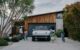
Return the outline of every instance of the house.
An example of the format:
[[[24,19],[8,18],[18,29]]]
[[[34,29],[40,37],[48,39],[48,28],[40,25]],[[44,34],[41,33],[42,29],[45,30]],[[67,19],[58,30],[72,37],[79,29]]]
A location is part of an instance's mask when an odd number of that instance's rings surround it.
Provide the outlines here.
[[[59,29],[63,29],[63,25],[62,14],[63,11],[58,11],[60,12],[53,12],[41,14],[36,15],[32,15],[27,18],[24,22],[25,24],[24,23],[24,27],[28,32],[28,36],[31,36],[32,34],[33,29],[37,29],[41,28],[50,29],[56,30]]]

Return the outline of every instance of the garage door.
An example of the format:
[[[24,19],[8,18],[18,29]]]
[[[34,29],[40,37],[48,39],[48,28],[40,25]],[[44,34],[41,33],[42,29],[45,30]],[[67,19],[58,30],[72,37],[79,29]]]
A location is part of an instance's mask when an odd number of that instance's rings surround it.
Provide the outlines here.
[[[32,33],[33,29],[37,29],[35,30],[40,29],[48,29],[46,30],[53,29],[54,31],[55,27],[55,24],[45,23],[47,24],[43,24],[39,23],[41,24],[29,24],[29,26],[28,30],[29,28],[28,32],[28,36],[32,36]]]

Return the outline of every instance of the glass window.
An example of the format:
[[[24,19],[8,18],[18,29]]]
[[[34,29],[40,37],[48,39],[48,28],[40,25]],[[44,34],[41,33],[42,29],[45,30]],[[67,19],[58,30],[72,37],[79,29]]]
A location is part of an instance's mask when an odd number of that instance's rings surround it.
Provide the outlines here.
[[[62,13],[58,13],[60,14],[57,14],[57,19],[62,19],[63,18]]]

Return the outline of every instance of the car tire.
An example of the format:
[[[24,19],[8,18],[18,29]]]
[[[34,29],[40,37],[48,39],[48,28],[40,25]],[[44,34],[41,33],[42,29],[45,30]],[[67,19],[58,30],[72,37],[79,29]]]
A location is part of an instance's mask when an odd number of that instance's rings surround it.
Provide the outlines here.
[[[49,42],[51,39],[51,37],[49,35],[47,39]]]
[[[35,41],[35,37],[33,35],[32,40],[33,41]]]

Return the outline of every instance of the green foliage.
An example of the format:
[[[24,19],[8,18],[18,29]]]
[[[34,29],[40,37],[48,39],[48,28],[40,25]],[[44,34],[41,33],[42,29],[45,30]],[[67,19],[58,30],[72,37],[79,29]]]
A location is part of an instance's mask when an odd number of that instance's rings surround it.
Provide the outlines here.
[[[7,1],[8,0],[0,0],[0,5],[1,5]]]
[[[8,0],[7,3],[9,3],[9,7],[11,10],[15,10],[16,9],[21,10],[19,11],[24,13],[27,12],[31,12],[33,9],[34,8],[33,3],[34,0]]]
[[[2,2],[2,0],[0,0],[0,5]]]
[[[7,4],[9,5],[7,6],[12,13],[13,11],[13,15],[15,13],[20,14],[20,12],[23,16],[25,12],[26,13],[31,13],[34,8],[33,2],[35,1],[33,0],[0,0],[0,6],[5,7],[6,3]],[[0,14],[2,14],[1,10],[0,9]],[[3,10],[6,11],[6,10],[7,9]],[[5,11],[4,13],[6,13]],[[16,16],[15,14],[14,16]]]
[[[9,24],[11,21],[11,25],[14,25],[15,22],[18,21],[19,21],[20,17],[24,15],[25,13],[26,15],[32,12],[33,8],[34,8],[33,3],[34,0],[0,0],[0,16],[4,18],[2,18],[1,23],[2,23],[1,26],[2,29],[1,30],[2,34],[7,32],[3,30],[6,30],[6,27],[9,27],[10,24]],[[8,17],[7,18],[6,23],[5,20],[6,18],[3,17]],[[9,10],[9,12],[6,11]],[[3,8],[4,8],[4,9],[3,10]],[[17,19],[18,19],[19,20],[17,20]],[[19,22],[19,24],[20,24],[20,23]],[[22,24],[22,23],[21,22],[21,24]],[[2,26],[3,25],[5,26]],[[4,36],[4,35],[3,34],[3,36]]]
[[[18,35],[14,35],[11,40],[13,42],[17,42],[21,40],[22,38],[21,34],[16,34]]]
[[[0,46],[7,46],[8,44],[9,43],[5,40],[3,39],[5,38],[0,38]]]
[[[27,16],[23,16],[22,19],[25,20],[28,18]]]
[[[61,37],[61,33],[64,31],[60,29],[55,32],[55,33],[57,37]]]
[[[13,42],[18,42],[20,39],[18,37],[14,37],[10,40]]]
[[[3,39],[7,41],[12,41],[8,38],[10,37],[4,37]]]
[[[22,21],[17,21],[19,22],[15,22],[15,26],[19,26],[24,25],[24,22]]]
[[[80,2],[78,2],[71,5],[67,5],[64,9],[63,17],[64,15],[63,20],[64,18],[64,27],[67,28],[67,29],[69,33],[69,37],[70,37],[75,40],[80,40],[80,35],[79,37],[80,33]]]

